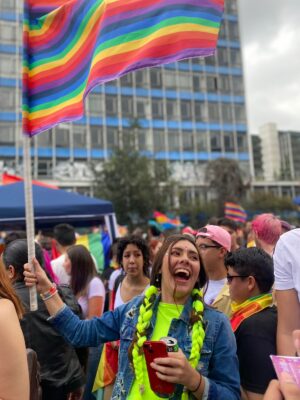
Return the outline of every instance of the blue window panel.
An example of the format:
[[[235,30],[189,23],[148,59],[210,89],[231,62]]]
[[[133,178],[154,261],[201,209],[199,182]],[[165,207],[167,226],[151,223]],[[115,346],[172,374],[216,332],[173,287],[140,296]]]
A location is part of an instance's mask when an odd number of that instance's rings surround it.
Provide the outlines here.
[[[16,52],[16,46],[14,45],[9,45],[0,43],[0,52],[12,54],[15,54]],[[22,51],[20,47],[20,52]]]
[[[4,78],[0,77],[0,86],[13,87],[14,87],[18,84],[17,83],[16,79],[10,78]],[[21,86],[21,81],[19,81],[19,82]],[[1,54],[0,56],[1,58]]]
[[[56,148],[55,154],[56,152],[56,157],[61,158],[70,158],[71,152],[69,148]]]
[[[74,148],[73,154],[75,158],[79,158],[86,159],[88,153],[86,149]]]
[[[3,157],[15,157],[16,153],[16,150],[14,146],[0,146],[0,156]]]
[[[6,12],[2,11],[4,12],[0,12],[0,20],[12,21],[16,21],[17,17],[16,19],[16,14],[13,12]]]
[[[89,121],[90,119],[90,124],[93,125],[100,126],[98,125],[103,125],[103,118],[100,117],[90,116]]]
[[[95,149],[91,150],[91,157],[97,159],[101,159],[105,158],[105,151],[102,149]]]
[[[149,91],[146,89],[141,88],[137,88],[136,91],[137,96],[146,97],[149,95]]]
[[[236,15],[224,14],[223,18],[229,21],[236,22],[238,21],[238,16]]]
[[[228,41],[220,39],[221,40],[219,40],[217,45],[219,46],[226,47],[236,48],[240,48],[240,43],[237,41]]]
[[[48,147],[49,148],[38,148],[38,157],[43,158],[52,158],[53,154],[52,148]]]
[[[16,121],[16,113],[12,112],[1,112],[0,110],[0,121],[10,121],[8,122]],[[21,113],[20,115],[20,120],[21,118]]]

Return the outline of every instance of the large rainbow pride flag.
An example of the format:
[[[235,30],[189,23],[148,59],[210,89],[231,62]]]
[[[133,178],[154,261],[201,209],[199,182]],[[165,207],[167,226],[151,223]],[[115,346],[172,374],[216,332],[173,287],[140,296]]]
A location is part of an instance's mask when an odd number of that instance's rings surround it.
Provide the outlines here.
[[[50,128],[61,122],[74,120],[82,117],[84,110],[84,98],[96,85],[107,82],[139,68],[156,66],[191,57],[212,55],[215,51],[225,0],[25,0],[24,25],[23,107],[23,132],[30,136]]]

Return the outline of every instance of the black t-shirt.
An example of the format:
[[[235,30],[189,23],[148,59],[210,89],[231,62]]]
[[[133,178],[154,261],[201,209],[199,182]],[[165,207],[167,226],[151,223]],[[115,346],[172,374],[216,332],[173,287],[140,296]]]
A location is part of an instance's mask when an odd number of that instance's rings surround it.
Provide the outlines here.
[[[271,379],[277,378],[270,358],[270,354],[276,354],[276,338],[277,316],[277,308],[274,306],[265,309],[255,314],[243,321],[235,333],[237,344],[237,353],[239,361],[241,384],[245,390],[260,394],[264,394]]]

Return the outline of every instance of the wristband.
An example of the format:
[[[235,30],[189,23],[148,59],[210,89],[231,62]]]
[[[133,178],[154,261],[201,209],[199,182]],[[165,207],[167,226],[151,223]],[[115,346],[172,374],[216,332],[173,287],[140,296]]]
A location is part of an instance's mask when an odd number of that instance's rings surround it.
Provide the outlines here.
[[[191,393],[196,393],[200,387],[202,382],[202,376],[203,375],[199,374],[200,378],[199,382],[197,386],[194,390],[190,390]]]
[[[57,293],[57,287],[55,283],[54,282],[48,292],[42,293],[40,293],[40,296],[44,301],[49,299],[50,298],[55,294]]]

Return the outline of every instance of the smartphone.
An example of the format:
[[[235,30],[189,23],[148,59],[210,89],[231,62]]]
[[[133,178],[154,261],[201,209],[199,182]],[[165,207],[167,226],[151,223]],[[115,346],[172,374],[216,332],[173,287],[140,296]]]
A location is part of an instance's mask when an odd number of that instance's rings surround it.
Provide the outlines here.
[[[145,341],[143,347],[146,362],[151,389],[155,392],[161,394],[169,395],[174,393],[175,388],[175,384],[164,381],[158,378],[156,374],[156,370],[153,369],[150,364],[157,358],[168,357],[167,346],[165,342],[161,341]]]

